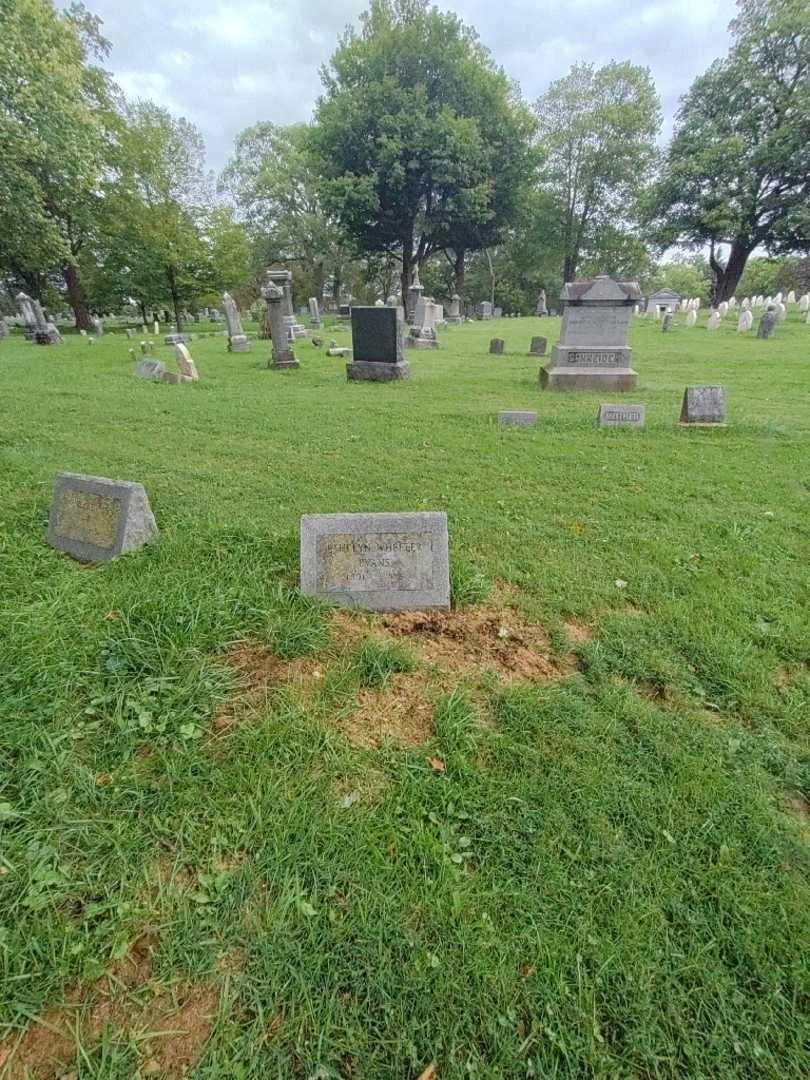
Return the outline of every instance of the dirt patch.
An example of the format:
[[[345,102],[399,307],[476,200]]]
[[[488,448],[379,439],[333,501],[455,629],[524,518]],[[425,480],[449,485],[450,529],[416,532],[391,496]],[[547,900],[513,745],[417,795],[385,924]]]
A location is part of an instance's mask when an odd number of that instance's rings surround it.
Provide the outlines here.
[[[68,992],[63,1004],[50,1008],[32,1023],[22,1037],[0,1043],[0,1067],[4,1080],[23,1080],[32,1075],[39,1080],[59,1080],[74,1060],[77,1042],[87,1045],[98,1042],[109,1027],[123,1041],[136,1039],[144,1073],[169,1078],[180,1077],[197,1063],[212,1029],[219,1000],[219,988],[211,983],[183,983],[171,988],[156,986],[153,981],[152,959],[157,940],[147,932],[135,942],[126,957],[115,962],[107,973],[89,987],[75,987]]]
[[[317,685],[323,677],[323,659],[314,654],[289,660],[283,660],[264,648],[248,642],[240,642],[226,654],[225,661],[236,673],[239,685],[239,697],[224,704],[216,712],[212,723],[216,732],[225,732],[245,715],[253,713],[264,704],[268,692],[275,687],[287,686],[300,691],[306,691]]]
[[[382,620],[383,627],[395,637],[405,639],[414,644],[423,660],[459,676],[494,671],[501,680],[506,682],[556,679],[570,673],[571,669],[551,655],[548,638],[541,627],[523,622],[519,615],[511,609],[498,609],[486,606],[476,606],[455,611],[401,612],[385,615]]]
[[[377,804],[382,798],[390,783],[389,778],[384,772],[369,765],[361,771],[343,777],[334,784],[334,795],[337,806],[342,809],[348,809],[352,806],[372,806]]]
[[[385,687],[364,689],[359,692],[356,707],[348,716],[340,717],[337,722],[340,729],[355,745],[376,748],[386,741],[391,741],[403,746],[418,746],[428,741],[433,735],[434,703],[428,698],[428,687],[424,675],[417,673],[392,674]]]
[[[563,625],[569,640],[573,646],[577,646],[586,644],[593,640],[594,634],[593,628],[581,621],[576,619],[565,620]]]
[[[780,802],[783,810],[797,821],[804,839],[810,841],[810,805],[800,792],[796,791],[784,795]]]

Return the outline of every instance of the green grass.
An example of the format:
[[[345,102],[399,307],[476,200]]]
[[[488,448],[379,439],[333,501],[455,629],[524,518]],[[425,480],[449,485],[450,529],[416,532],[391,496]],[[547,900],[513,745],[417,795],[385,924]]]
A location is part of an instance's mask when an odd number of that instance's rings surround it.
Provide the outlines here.
[[[186,388],[135,380],[124,336],[39,349],[15,337],[0,346],[0,1044],[79,985],[90,986],[148,927],[157,939],[153,978],[160,985],[214,980],[221,1004],[194,1077],[409,1078],[435,1060],[439,1079],[537,1077],[798,1077],[810,1074],[810,832],[784,800],[810,797],[810,329],[794,316],[766,343],[734,332],[732,319],[716,333],[636,321],[631,334],[646,429],[601,431],[594,425],[600,396],[540,394],[530,336],[558,332],[558,320],[505,320],[444,330],[441,351],[411,353],[412,381],[398,385],[346,384],[343,362],[299,342],[300,371],[266,371],[267,343],[230,356],[221,337],[192,343],[202,382]],[[563,681],[447,693],[437,704],[434,739],[426,747],[360,749],[344,738],[334,718],[361,685],[379,686],[414,662],[407,652],[366,640],[314,696],[282,692],[223,737],[212,738],[212,716],[240,690],[226,652],[247,639],[286,660],[342,648],[324,607],[296,594],[298,519],[303,512],[444,509],[449,513],[455,602],[478,603],[497,587],[564,650],[566,620],[589,622],[595,635],[578,646],[579,672]],[[61,469],[141,481],[162,530],[159,543],[98,569],[82,568],[43,543],[53,477]],[[77,1028],[76,1076],[120,1080],[137,1075],[140,1043],[112,1029],[91,1041]],[[730,422],[724,431],[676,428],[684,385],[723,382]],[[498,409],[538,409],[536,429],[499,428]],[[496,333],[508,343],[504,357],[487,355]],[[323,333],[349,344],[346,328]],[[223,978],[224,955],[240,957]]]

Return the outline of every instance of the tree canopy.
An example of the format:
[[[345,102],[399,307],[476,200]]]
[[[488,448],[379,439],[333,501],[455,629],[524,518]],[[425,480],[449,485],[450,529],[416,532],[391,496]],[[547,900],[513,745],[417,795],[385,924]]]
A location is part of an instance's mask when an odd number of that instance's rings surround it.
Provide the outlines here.
[[[734,294],[750,253],[761,247],[774,254],[805,250],[810,246],[810,168],[807,151],[810,144],[810,9],[805,0],[740,0],[738,17],[731,23],[733,42],[728,57],[716,61],[692,86],[681,106],[661,177],[653,192],[648,214],[662,246],[678,244],[709,248],[715,303]]]
[[[402,266],[402,289],[407,292],[414,268],[433,253],[455,245],[486,242],[485,233],[504,220],[514,199],[510,191],[530,169],[530,119],[505,75],[495,67],[474,31],[452,14],[429,8],[425,0],[374,0],[361,19],[359,32],[349,29],[322,75],[325,91],[317,106],[311,145],[322,180],[323,198],[357,248],[363,252],[397,254]]]

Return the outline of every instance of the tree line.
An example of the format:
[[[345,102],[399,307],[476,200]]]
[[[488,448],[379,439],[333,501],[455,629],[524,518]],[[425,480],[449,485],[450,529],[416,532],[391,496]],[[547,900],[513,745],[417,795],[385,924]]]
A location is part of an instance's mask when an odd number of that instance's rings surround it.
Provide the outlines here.
[[[672,287],[717,303],[745,287],[746,277],[807,286],[810,229],[810,9],[804,0],[739,0],[729,53],[696,80],[682,100],[669,145],[660,148],[661,106],[649,69],[626,62],[577,64],[530,105],[467,24],[423,0],[373,0],[356,27],[347,29],[322,73],[323,91],[310,122],[282,126],[263,121],[239,133],[228,165],[217,179],[206,171],[203,140],[194,125],[147,101],[128,102],[103,66],[109,50],[100,22],[80,2],[59,10],[48,0],[0,0],[0,272],[10,293],[21,287],[35,297],[62,296],[74,312],[77,328],[89,328],[91,313],[136,302],[143,313],[170,304],[180,325],[186,306],[215,301],[225,287],[249,305],[264,267],[274,260],[290,264],[303,295],[372,298],[408,288],[416,272],[435,295],[480,299],[492,295],[506,311],[529,311],[540,287],[554,297],[564,281],[600,272]],[[674,247],[678,260],[657,261]]]

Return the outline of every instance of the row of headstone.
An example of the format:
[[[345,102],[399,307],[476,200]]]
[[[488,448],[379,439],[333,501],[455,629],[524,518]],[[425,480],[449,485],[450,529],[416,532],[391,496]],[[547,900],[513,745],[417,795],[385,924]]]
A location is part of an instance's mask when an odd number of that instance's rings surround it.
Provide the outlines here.
[[[531,340],[528,356],[543,356],[546,354],[547,342],[546,338],[542,336],[534,336]],[[504,353],[505,343],[503,339],[497,338],[493,338],[490,342],[489,353],[496,355],[501,355]]]
[[[708,427],[725,426],[725,389],[721,385],[687,386],[683,397],[679,419],[679,426],[695,426]],[[644,427],[646,418],[646,406],[639,404],[601,403],[596,417],[599,427]],[[500,425],[526,427],[536,425],[538,414],[532,411],[505,411],[498,414],[498,421]]]
[[[450,609],[449,539],[445,512],[306,514],[300,520],[300,585],[302,593],[345,606],[381,611],[402,610]],[[138,483],[65,472],[56,475],[47,535],[49,545],[83,563],[104,563],[126,552],[136,551],[160,535],[144,486]]]

